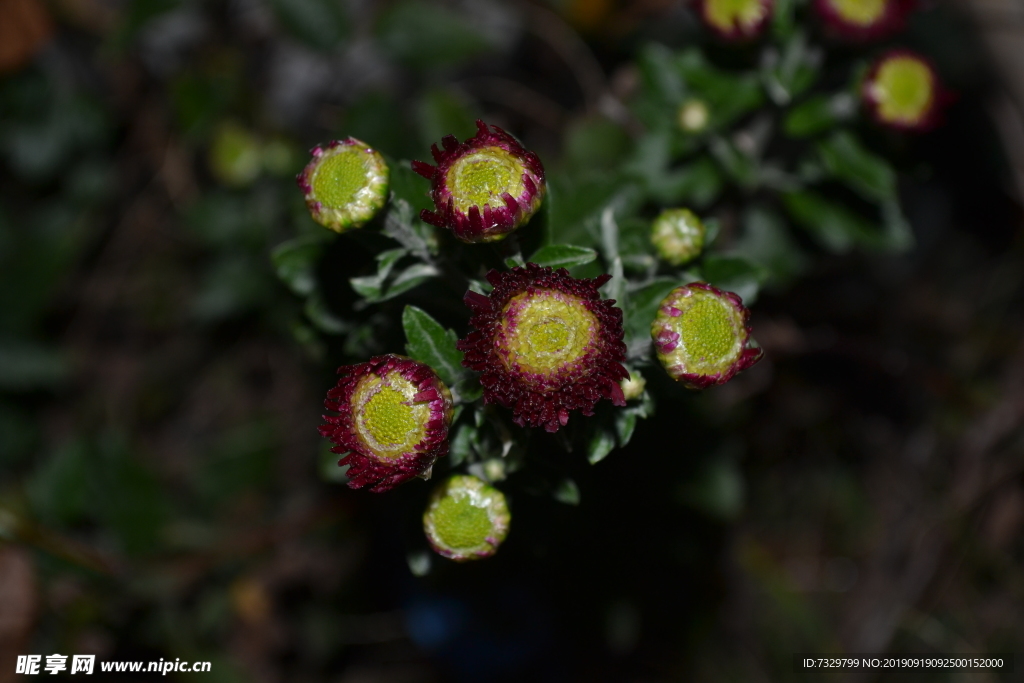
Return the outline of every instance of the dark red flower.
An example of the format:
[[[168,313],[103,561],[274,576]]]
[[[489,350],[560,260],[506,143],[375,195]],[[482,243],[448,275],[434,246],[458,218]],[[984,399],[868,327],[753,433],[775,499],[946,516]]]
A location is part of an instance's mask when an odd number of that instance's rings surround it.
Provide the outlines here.
[[[431,196],[437,211],[422,210],[422,220],[437,226],[451,229],[457,238],[465,242],[488,242],[502,239],[528,221],[540,206],[546,189],[543,165],[535,154],[526,150],[510,135],[501,129],[477,120],[478,133],[461,144],[452,134],[442,138],[443,151],[432,145],[432,154],[437,167],[418,161],[412,161],[412,169],[432,182]]]
[[[696,0],[696,9],[704,24],[725,40],[736,41],[748,40],[758,37],[773,14],[774,0]]]
[[[902,28],[914,5],[914,0],[814,0],[814,7],[833,34],[850,41],[864,41],[878,38],[894,33]]]
[[[588,416],[593,414],[595,404],[604,397],[621,406],[626,404],[619,382],[629,376],[621,363],[625,358],[621,310],[613,305],[615,300],[602,299],[597,289],[611,277],[606,274],[594,279],[574,279],[563,269],[556,270],[530,263],[506,272],[490,271],[486,277],[494,288],[489,297],[469,290],[463,299],[473,312],[470,323],[476,329],[457,345],[465,354],[463,365],[480,373],[485,403],[495,402],[513,410],[513,420],[520,426],[543,427],[551,433],[566,425],[571,411],[578,410]]]
[[[427,478],[436,459],[447,454],[449,448],[448,431],[452,416],[452,400],[450,392],[429,366],[399,355],[390,354],[372,358],[367,362],[338,368],[340,377],[336,386],[328,392],[325,407],[340,414],[323,416],[326,423],[319,428],[320,434],[336,444],[331,451],[348,454],[339,461],[339,465],[348,464],[349,487],[357,489],[369,486],[371,491],[383,492],[416,476]]]
[[[936,72],[929,60],[909,50],[899,49],[888,52],[873,63],[866,75],[861,86],[862,99],[874,119],[886,127],[910,131],[924,131],[935,127],[939,123],[942,107],[951,98],[939,82]]]
[[[651,325],[651,332],[658,358],[669,375],[689,388],[700,389],[727,382],[737,373],[754,365],[763,355],[762,349],[750,346],[749,311],[735,293],[723,291],[703,282],[697,282],[674,289],[663,300]]]

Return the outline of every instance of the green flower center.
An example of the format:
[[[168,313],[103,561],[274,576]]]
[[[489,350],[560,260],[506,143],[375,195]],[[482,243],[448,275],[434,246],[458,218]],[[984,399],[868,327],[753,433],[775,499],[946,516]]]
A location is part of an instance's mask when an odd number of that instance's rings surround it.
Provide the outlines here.
[[[737,27],[745,28],[756,25],[765,15],[767,10],[761,0],[709,0],[706,5],[705,15],[708,22],[713,26],[725,32],[733,31]]]
[[[517,199],[525,193],[525,187],[522,178],[526,169],[516,156],[498,146],[490,146],[472,152],[456,160],[449,169],[446,176],[446,184],[453,197],[455,207],[466,214],[472,206],[478,206],[481,212],[487,206],[494,208],[506,206],[502,196],[506,193]]]
[[[360,437],[374,453],[383,458],[396,458],[413,449],[425,436],[425,425],[430,419],[430,409],[428,403],[412,403],[417,390],[415,385],[397,375],[388,376],[383,379],[375,375],[369,375],[362,380],[353,393],[351,401],[356,429]]]
[[[318,166],[311,183],[313,197],[325,206],[333,208],[342,208],[356,201],[358,193],[372,183],[372,156],[357,146],[346,145],[339,151],[332,150],[327,153]]]
[[[879,20],[884,14],[888,0],[831,0],[832,5],[838,15],[845,21],[858,26],[870,26]]]
[[[549,376],[568,368],[586,355],[594,339],[598,324],[596,317],[577,298],[555,290],[539,290],[520,294],[512,298],[504,309],[499,337],[499,352],[508,369]]]
[[[883,120],[892,122],[917,123],[923,118],[930,106],[933,95],[933,83],[931,70],[928,65],[913,57],[906,56],[889,58],[879,69],[871,87],[872,93],[878,102],[880,116]]]
[[[683,344],[691,360],[701,365],[710,366],[733,362],[737,349],[736,318],[735,309],[727,303],[714,296],[701,296],[683,313],[679,332]]]
[[[445,546],[453,550],[468,550],[483,545],[492,533],[493,527],[486,509],[474,505],[471,497],[467,495],[449,495],[442,498],[432,512],[434,528],[439,541]]]

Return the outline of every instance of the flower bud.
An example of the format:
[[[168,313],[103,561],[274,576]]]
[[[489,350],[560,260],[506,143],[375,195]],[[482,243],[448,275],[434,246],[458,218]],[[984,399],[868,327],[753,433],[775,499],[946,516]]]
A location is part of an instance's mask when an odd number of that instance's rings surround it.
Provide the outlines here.
[[[489,557],[494,554],[507,535],[511,518],[504,494],[475,477],[467,475],[454,475],[433,491],[423,518],[424,530],[430,544],[438,554],[459,562]]]
[[[697,10],[704,23],[721,37],[727,40],[735,41],[752,39],[761,33],[771,16],[773,9],[773,0],[698,0]]]
[[[622,390],[624,399],[627,401],[636,399],[642,396],[645,390],[646,384],[646,380],[638,370],[629,370],[629,377],[621,381],[620,386]]]
[[[316,222],[338,233],[360,227],[375,216],[385,205],[388,195],[389,170],[381,155],[359,140],[350,137],[345,140],[331,142],[325,149],[318,146],[311,151],[313,158],[296,179],[299,186],[304,192],[307,206]]]
[[[414,477],[429,478],[432,466],[438,457],[446,455],[449,449],[448,434],[453,412],[451,393],[429,366],[399,355],[389,354],[376,357],[365,363],[340,367],[338,384],[329,393],[324,405],[340,414],[323,418],[326,423],[319,428],[320,434],[336,444],[332,452],[344,454],[338,465],[348,464],[349,487],[354,488],[370,487],[372,492],[382,492]]]
[[[913,0],[814,0],[814,7],[832,33],[841,38],[852,41],[870,40],[895,32],[902,28],[911,9]]]
[[[706,129],[710,118],[710,113],[707,105],[703,100],[697,99],[689,99],[680,106],[678,113],[678,124],[683,131],[693,134],[700,133]]]
[[[762,349],[750,347],[749,312],[742,304],[740,297],[731,292],[725,292],[703,282],[697,282],[674,289],[661,303],[651,327],[651,332],[658,358],[669,375],[689,388],[700,389],[726,382],[739,372],[755,364],[763,355]]]
[[[682,265],[699,256],[704,246],[706,229],[699,217],[690,210],[683,208],[665,209],[655,220],[652,226],[651,240],[659,256],[674,266]]]
[[[500,128],[477,121],[478,133],[461,144],[451,135],[442,138],[443,151],[433,144],[432,153],[437,167],[418,161],[412,162],[412,169],[432,182],[431,195],[437,211],[422,210],[421,216],[423,220],[436,226],[451,229],[457,238],[468,243],[498,241],[529,221],[539,208],[546,190],[543,165],[535,154],[526,150],[510,135]]]
[[[941,88],[935,71],[926,59],[910,51],[898,50],[889,53],[877,60],[869,70],[862,85],[862,97],[868,109],[878,122],[889,127],[907,130],[927,130],[937,123],[940,108]]]

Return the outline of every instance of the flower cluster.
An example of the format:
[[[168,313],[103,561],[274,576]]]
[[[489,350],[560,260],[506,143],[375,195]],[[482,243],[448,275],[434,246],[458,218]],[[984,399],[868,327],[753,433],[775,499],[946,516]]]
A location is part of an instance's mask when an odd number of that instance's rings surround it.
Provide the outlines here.
[[[433,144],[432,153],[436,166],[418,161],[412,162],[412,169],[432,182],[431,196],[437,211],[422,210],[421,216],[423,220],[436,226],[451,229],[456,237],[467,243],[498,241],[502,239],[528,221],[541,205],[546,189],[543,165],[535,154],[527,151],[510,135],[500,128],[477,121],[478,133],[461,144],[451,135],[442,138],[443,151]]]
[[[592,416],[596,402],[606,397],[619,406],[626,404],[619,382],[629,376],[622,364],[625,359],[622,324],[622,311],[614,306],[614,300],[602,299],[597,289],[611,277],[606,275],[593,279],[574,279],[563,269],[555,270],[530,263],[502,273],[492,270],[486,277],[494,288],[489,297],[470,290],[463,299],[473,313],[470,323],[476,329],[457,345],[465,354],[463,365],[480,373],[485,402],[495,402],[513,410],[513,420],[520,426],[541,427],[552,433],[566,425],[573,409]]]

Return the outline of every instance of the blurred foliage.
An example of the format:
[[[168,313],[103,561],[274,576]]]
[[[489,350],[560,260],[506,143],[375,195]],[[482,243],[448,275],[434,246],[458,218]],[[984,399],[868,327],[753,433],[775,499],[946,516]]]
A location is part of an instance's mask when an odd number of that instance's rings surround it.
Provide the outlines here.
[[[798,680],[790,656],[799,651],[1011,651],[1024,633],[1020,405],[1021,209],[1004,194],[1001,144],[982,106],[993,86],[972,36],[948,7],[921,12],[900,39],[929,54],[960,96],[945,128],[917,139],[880,132],[858,112],[856,85],[866,60],[885,47],[828,43],[802,3],[781,3],[769,37],[734,50],[698,31],[689,11],[668,3],[203,2],[147,1],[37,4],[57,29],[30,61],[0,78],[0,568],[19,556],[32,572],[0,588],[0,608],[12,630],[0,635],[0,681],[12,652],[96,653],[100,660],[211,659],[210,680]],[[647,379],[647,391],[627,408],[572,421],[564,439],[519,430],[502,411],[479,405],[480,386],[459,364],[453,340],[466,332],[465,289],[484,290],[483,272],[527,260],[570,268],[576,276],[615,275],[604,291],[624,308],[631,367]],[[461,467],[506,489],[515,514],[509,542],[487,567],[455,567],[427,554],[418,519],[429,487],[413,483],[384,498],[354,494],[315,430],[333,368],[380,352],[404,352],[437,366],[459,400],[450,456],[437,469]],[[407,167],[445,133],[468,136],[478,116],[519,134],[546,162],[550,191],[541,215],[521,231],[519,250],[469,249],[417,219],[428,184]],[[682,280],[700,277],[757,302],[755,332],[769,359],[730,385],[699,395],[686,395],[648,361],[648,326],[659,300]],[[386,213],[362,231],[335,237],[312,222],[292,181],[311,145],[348,134],[370,142],[389,157],[393,196]],[[649,223],[665,205],[691,205],[712,227],[711,249],[683,270],[651,258]],[[681,128],[680,108],[696,99],[707,105],[705,129]],[[454,263],[469,279],[445,278]]]

